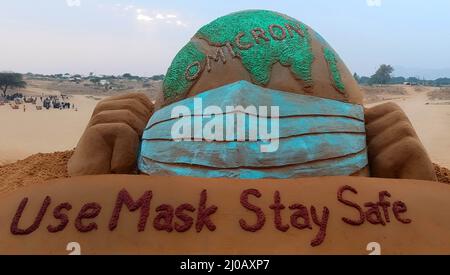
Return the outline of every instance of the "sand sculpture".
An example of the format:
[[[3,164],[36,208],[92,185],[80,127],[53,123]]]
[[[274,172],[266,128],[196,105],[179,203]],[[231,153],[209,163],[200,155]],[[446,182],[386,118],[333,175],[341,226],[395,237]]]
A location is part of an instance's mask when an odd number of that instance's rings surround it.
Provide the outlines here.
[[[109,98],[99,103],[68,165],[69,179],[58,180],[22,188],[1,197],[0,218],[6,226],[0,226],[0,253],[45,253],[68,254],[65,249],[68,242],[78,242],[82,254],[115,254],[119,253],[174,254],[204,253],[213,254],[369,254],[368,245],[376,241],[381,247],[381,254],[449,253],[450,221],[445,215],[450,208],[449,186],[436,182],[433,166],[408,119],[398,106],[390,103],[367,109],[362,107],[362,96],[353,78],[335,51],[311,28],[292,18],[271,11],[243,11],[220,18],[202,28],[177,55],[167,73],[163,88],[164,101],[156,107],[142,94],[132,94]],[[195,113],[184,116],[195,124],[197,99],[203,103],[220,107],[230,104],[279,106],[279,151],[257,151],[262,140],[258,131],[253,140],[223,139],[219,141],[193,135],[199,140],[184,141],[186,132],[178,132],[180,140],[173,140],[172,126],[180,120],[167,117],[178,106],[192,107]],[[247,117],[265,118],[260,110],[245,109],[238,112]],[[227,131],[215,131],[215,138]],[[143,175],[115,175],[111,174],[147,174]]]
[[[223,98],[231,99],[226,103],[246,105],[270,105],[279,104],[281,110],[296,101],[295,96],[311,96],[310,101],[316,99],[333,99],[342,110],[326,122],[327,127],[319,131],[307,129],[292,134],[335,133],[330,140],[321,142],[318,151],[330,153],[344,146],[365,141],[353,137],[365,131],[362,123],[350,126],[344,126],[349,120],[341,119],[347,116],[356,121],[365,121],[367,148],[343,149],[342,154],[322,154],[322,160],[341,157],[340,161],[345,161],[343,155],[368,154],[368,161],[361,158],[354,168],[343,171],[337,175],[358,175],[378,177],[436,180],[434,167],[408,119],[397,105],[389,103],[362,111],[362,95],[355,81],[340,57],[320,35],[300,21],[279,13],[261,10],[253,10],[234,13],[220,18],[201,28],[183,49],[177,54],[168,70],[163,86],[164,108],[156,113],[152,120],[156,120],[164,113],[169,113],[173,103],[190,104],[190,98],[211,93],[213,98],[211,104],[220,105]],[[203,155],[201,161],[185,160],[188,155],[192,156],[205,149],[198,143],[166,155],[152,151],[165,146],[170,149],[170,143],[158,141],[146,140],[158,130],[148,129],[155,122],[148,119],[155,112],[149,100],[142,95],[130,94],[105,100],[98,105],[86,130],[69,164],[69,174],[80,175],[136,172],[138,158],[142,173],[163,173],[165,168],[145,169],[144,158],[171,166],[201,165],[208,170],[249,167],[256,170],[321,160],[320,157],[294,159],[290,162],[270,161],[260,158],[249,164],[243,158],[241,167],[238,162],[230,168],[223,165],[228,159],[205,161],[208,157]],[[332,114],[332,108],[320,113],[330,101],[322,100],[323,104],[305,113],[301,111],[308,105],[304,97],[297,106],[297,110],[284,115],[315,116],[319,118]],[[232,173],[210,173],[206,176],[239,177],[240,171]],[[170,168],[168,174],[203,176],[192,171],[175,172]],[[269,94],[270,91],[289,94],[273,95],[261,103],[259,94]],[[336,175],[325,169],[309,176]],[[285,173],[286,177],[308,176],[309,172],[299,173]],[[360,109],[359,114],[346,114],[348,107]],[[297,157],[306,154],[311,147],[297,151]],[[297,122],[283,122],[304,125],[309,123],[304,119]],[[271,177],[269,172],[261,176],[248,176],[249,178]],[[296,143],[303,142],[308,146],[308,141],[303,138]],[[228,85],[238,81],[246,81],[233,86]],[[310,128],[314,128],[318,122],[314,120]],[[334,129],[333,125],[342,125],[341,129]],[[166,129],[165,139],[170,140]],[[333,142],[340,145],[329,146]],[[142,135],[147,124],[146,134]]]
[[[448,219],[450,188],[442,183],[413,180],[381,179],[362,177],[323,177],[279,180],[207,179],[183,177],[114,175],[76,177],[22,188],[1,199],[0,218],[3,222],[0,228],[0,253],[19,254],[70,254],[66,249],[68,242],[77,242],[81,247],[81,254],[134,254],[138,253],[153,254],[305,254],[370,254],[366,247],[375,241],[381,245],[381,254],[411,254],[430,253],[448,254],[450,250],[448,243],[450,223]]]

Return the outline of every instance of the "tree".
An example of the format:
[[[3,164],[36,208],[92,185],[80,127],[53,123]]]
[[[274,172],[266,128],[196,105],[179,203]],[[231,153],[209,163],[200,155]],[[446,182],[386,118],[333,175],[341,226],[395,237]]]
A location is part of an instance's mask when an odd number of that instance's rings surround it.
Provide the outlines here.
[[[164,75],[154,75],[152,76],[148,79],[155,81],[162,80],[164,79]]]
[[[407,81],[411,83],[412,84],[418,84],[420,81],[420,79],[416,77],[408,77]]]
[[[400,76],[398,77],[392,77],[390,81],[389,80],[389,84],[402,84],[407,81],[406,80],[404,77]]]
[[[361,76],[359,79],[359,84],[362,85],[368,85],[370,81],[370,78],[366,76]]]
[[[435,80],[434,83],[434,84],[438,86],[445,85],[450,85],[450,78],[439,78]]]
[[[375,73],[375,74],[371,76],[370,83],[371,84],[386,84],[390,81],[392,72],[394,71],[394,68],[392,66],[384,64],[381,64],[379,68]]]
[[[359,83],[360,80],[360,76],[355,72],[353,75],[353,76],[357,83]]]
[[[24,79],[23,78],[22,74],[16,73],[0,73],[0,88],[2,92],[4,97],[6,97],[6,93],[9,87],[10,88],[22,88],[26,87],[26,82],[22,80]]]
[[[96,85],[98,85],[99,81],[100,83],[100,78],[96,77],[92,77],[91,79],[90,77],[90,81]]]

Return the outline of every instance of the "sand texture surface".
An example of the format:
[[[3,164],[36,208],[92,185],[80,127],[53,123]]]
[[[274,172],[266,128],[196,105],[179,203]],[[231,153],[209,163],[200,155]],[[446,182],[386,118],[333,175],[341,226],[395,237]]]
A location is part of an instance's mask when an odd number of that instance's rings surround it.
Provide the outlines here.
[[[67,163],[74,151],[63,151],[65,152],[46,153],[39,153],[22,160],[9,164],[0,167],[0,194],[11,192],[21,187],[36,184],[41,184],[48,180],[68,177],[67,168]]]
[[[26,112],[23,111],[23,104],[21,104],[19,109],[14,110],[8,105],[0,106],[0,165],[4,165],[27,157],[37,153],[48,153],[73,149],[77,144],[91,116],[93,109],[98,102],[95,98],[80,95],[76,95],[70,98],[70,102],[74,104],[78,111],[72,109],[58,110],[60,109],[36,110],[35,106],[31,104],[26,104]]]

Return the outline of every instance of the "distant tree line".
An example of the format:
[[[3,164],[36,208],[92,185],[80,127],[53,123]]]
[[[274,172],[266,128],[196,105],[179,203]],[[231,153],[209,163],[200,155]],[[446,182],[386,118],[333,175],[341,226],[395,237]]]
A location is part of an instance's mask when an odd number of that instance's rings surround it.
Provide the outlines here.
[[[79,74],[72,75],[68,73],[62,74],[55,74],[49,75],[28,73],[24,75],[29,79],[43,79],[64,81],[67,80],[75,81],[75,79],[78,84],[81,80],[87,80],[97,85],[99,85],[104,79],[110,83],[114,80],[134,80],[140,82],[142,82],[148,86],[151,85],[150,81],[158,81],[163,80],[165,76],[161,74],[148,77],[136,76],[129,73],[124,73],[126,74],[116,76],[112,75],[107,75],[97,76],[91,73],[87,76],[83,76]],[[8,90],[21,88],[25,88],[27,84],[23,79],[23,75],[19,73],[9,72],[0,72],[0,96],[6,97]]]
[[[445,77],[443,78],[439,78],[434,80],[430,80],[420,79],[416,77],[410,77],[406,78],[402,76],[393,77],[392,74],[394,72],[394,68],[390,65],[382,64],[373,75],[369,77],[365,76],[360,76],[356,73],[353,75],[356,81],[361,85],[369,85],[392,84],[400,84],[409,83],[413,85],[416,84],[431,86],[439,86],[450,85],[450,78]]]
[[[61,74],[50,74],[52,75],[27,73],[26,76],[29,77],[33,77],[53,79],[58,79],[62,80],[71,79],[91,80],[93,83],[98,82],[103,79],[104,80],[118,80],[122,79],[131,80],[144,81],[151,80],[156,81],[164,79],[164,75],[160,75],[146,76],[141,76],[133,75],[129,73],[125,73],[121,75],[96,75],[92,72],[87,76],[83,76],[79,74],[71,74],[67,73]]]
[[[164,75],[163,74],[159,75],[154,75],[150,77],[145,77],[135,76],[129,73],[126,73],[122,75],[122,78],[127,79],[142,80],[146,80],[146,79],[150,80],[155,81],[163,80],[164,79]]]
[[[155,75],[151,77],[150,76],[150,80],[156,81],[163,80],[164,80],[164,76],[165,77],[162,73],[161,75]]]

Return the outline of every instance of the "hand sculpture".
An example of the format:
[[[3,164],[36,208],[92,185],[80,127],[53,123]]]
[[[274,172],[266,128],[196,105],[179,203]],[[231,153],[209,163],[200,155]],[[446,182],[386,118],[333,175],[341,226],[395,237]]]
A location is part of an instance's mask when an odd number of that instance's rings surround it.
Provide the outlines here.
[[[136,162],[139,146],[140,138],[148,120],[154,111],[153,103],[143,94],[136,93],[126,94],[127,95],[114,96],[99,102],[94,111],[85,131],[80,140],[73,155],[68,164],[68,171],[71,176],[101,174],[127,174],[136,172]]]
[[[433,165],[426,151],[418,137],[410,121],[400,107],[394,103],[389,102],[376,106],[365,111],[369,163],[371,176],[383,178],[398,178],[428,180],[436,180],[436,177]]]

